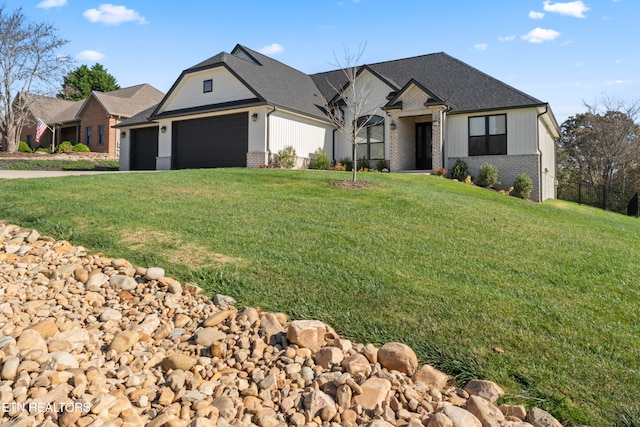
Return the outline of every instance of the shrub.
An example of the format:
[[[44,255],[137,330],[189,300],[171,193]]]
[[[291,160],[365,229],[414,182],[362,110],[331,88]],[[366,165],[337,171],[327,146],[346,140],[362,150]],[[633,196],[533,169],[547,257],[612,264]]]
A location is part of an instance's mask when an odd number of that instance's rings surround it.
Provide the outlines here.
[[[357,167],[359,171],[368,171],[370,167],[370,161],[364,157],[363,157],[357,160]]]
[[[326,170],[330,168],[331,162],[329,157],[324,149],[318,148],[314,153],[309,165],[310,168],[313,169]]]
[[[337,161],[333,167],[330,169],[333,171],[346,171],[346,169],[345,165],[338,161]]]
[[[498,177],[498,171],[497,167],[488,163],[486,163],[480,167],[479,175],[477,180],[477,184],[483,187],[492,187],[499,184]]]
[[[296,159],[297,157],[296,152],[293,146],[287,146],[277,152],[275,159],[275,166],[279,168],[290,169],[294,168],[296,165]]]
[[[452,170],[451,171],[452,178],[457,180],[460,181],[464,181],[468,175],[468,168],[467,164],[463,161],[459,159],[457,159],[455,164]]]
[[[468,174],[464,180],[464,183],[470,185],[472,185],[473,184],[472,179],[473,178],[469,175]]]
[[[73,152],[90,152],[91,150],[84,144],[80,143],[73,146]]]
[[[32,153],[33,151],[28,144],[24,141],[19,141],[18,151],[20,152],[27,153]]]
[[[352,171],[353,167],[353,162],[350,158],[346,157],[341,159],[340,159],[339,163],[340,163],[344,166],[346,171]]]
[[[437,169],[436,169],[434,173],[437,177],[438,176],[442,177],[446,175],[447,171],[445,168],[441,167]]]
[[[71,142],[69,141],[63,141],[58,147],[56,151],[60,153],[68,153],[73,152],[73,146]]]
[[[516,177],[513,184],[514,194],[516,196],[523,199],[529,198],[531,194],[533,184],[531,179],[526,173],[522,173]]]
[[[49,147],[41,147],[37,148],[36,152],[40,152],[44,153],[51,154],[51,148]]]
[[[378,160],[376,164],[376,169],[381,172],[386,171],[387,171],[388,173],[389,169],[387,165],[387,161],[385,160]]]

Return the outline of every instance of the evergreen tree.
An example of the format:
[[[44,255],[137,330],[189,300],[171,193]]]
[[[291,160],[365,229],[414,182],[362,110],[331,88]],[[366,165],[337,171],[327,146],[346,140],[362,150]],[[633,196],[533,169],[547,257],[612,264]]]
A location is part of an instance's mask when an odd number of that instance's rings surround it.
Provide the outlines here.
[[[90,68],[85,65],[83,65],[71,71],[64,77],[64,81],[61,93],[58,94],[58,98],[75,101],[85,99],[93,91],[107,92],[120,89],[115,77],[108,73],[102,64],[97,63]]]

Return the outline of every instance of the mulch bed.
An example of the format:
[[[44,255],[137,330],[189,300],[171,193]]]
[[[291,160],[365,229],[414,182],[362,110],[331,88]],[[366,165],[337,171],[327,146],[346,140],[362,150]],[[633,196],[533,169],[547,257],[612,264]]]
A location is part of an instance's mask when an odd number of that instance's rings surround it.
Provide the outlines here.
[[[364,181],[341,180],[337,180],[335,181],[329,181],[328,185],[339,188],[350,189],[362,189],[377,188],[378,185],[370,182]]]

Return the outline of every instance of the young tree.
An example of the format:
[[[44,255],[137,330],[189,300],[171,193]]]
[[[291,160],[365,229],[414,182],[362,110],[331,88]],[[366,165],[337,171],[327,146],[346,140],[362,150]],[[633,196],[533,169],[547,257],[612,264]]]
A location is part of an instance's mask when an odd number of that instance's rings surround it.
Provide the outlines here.
[[[92,91],[107,92],[120,89],[115,77],[110,74],[101,64],[97,63],[90,68],[85,65],[82,65],[74,70],[70,71],[64,78],[64,82],[62,87],[62,91],[58,94],[58,98],[75,101],[87,98]]]
[[[18,95],[40,92],[45,93],[52,88],[55,82],[68,70],[69,64],[68,58],[60,55],[56,52],[68,42],[59,37],[55,28],[48,24],[27,22],[21,8],[11,12],[6,11],[4,5],[0,4],[0,138],[5,142],[7,151],[14,152],[18,150],[18,140],[22,128],[29,119],[30,97]]]
[[[346,83],[339,87],[330,82],[329,83],[337,95],[325,105],[328,117],[339,132],[351,143],[353,164],[352,171],[352,181],[357,182],[357,158],[358,134],[369,125],[369,119],[366,115],[367,111],[367,101],[372,89],[366,85],[357,84],[357,80],[359,67],[357,65],[363,55],[366,45],[362,46],[354,53],[344,46],[344,55],[341,61],[335,54],[335,66],[343,72]]]

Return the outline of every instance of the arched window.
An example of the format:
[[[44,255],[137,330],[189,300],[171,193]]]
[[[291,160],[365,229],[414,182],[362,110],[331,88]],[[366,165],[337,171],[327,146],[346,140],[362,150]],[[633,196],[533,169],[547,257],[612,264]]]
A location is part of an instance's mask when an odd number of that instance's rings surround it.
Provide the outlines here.
[[[356,141],[358,145],[356,155],[358,160],[364,158],[368,160],[384,160],[385,156],[384,139],[384,118],[377,115],[370,115],[366,116],[363,116],[358,119],[358,127],[365,125],[358,133],[356,137]]]

